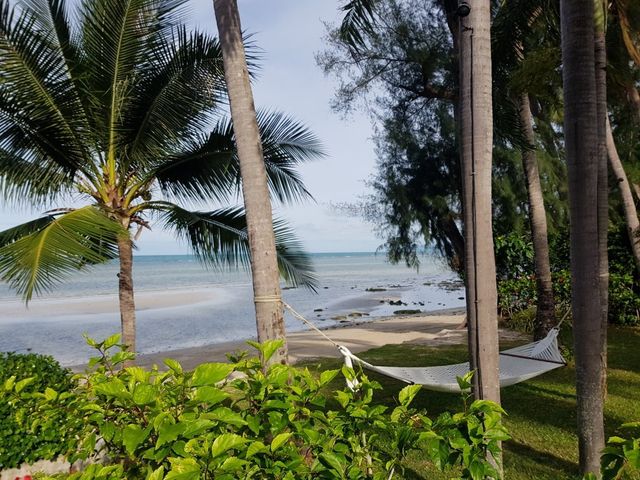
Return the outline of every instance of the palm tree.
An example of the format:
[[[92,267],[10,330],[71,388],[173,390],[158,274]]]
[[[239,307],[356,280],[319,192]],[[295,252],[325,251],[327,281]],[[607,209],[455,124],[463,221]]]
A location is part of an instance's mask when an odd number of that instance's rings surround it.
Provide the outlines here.
[[[247,220],[242,208],[228,206],[236,200],[241,183],[232,124],[224,118],[214,121],[218,106],[225,100],[222,55],[217,40],[199,32],[188,33],[180,22],[185,0],[86,0],[77,7],[78,22],[68,22],[65,0],[31,0],[13,8],[7,0],[0,0],[0,185],[7,201],[26,201],[45,209],[71,197],[73,204],[86,203],[84,207],[49,210],[46,216],[0,233],[0,277],[29,301],[33,294],[52,288],[75,270],[112,259],[120,258],[119,293],[123,341],[135,352],[135,310],[132,276],[132,253],[138,234],[155,220],[185,240],[200,260],[214,266],[248,264]],[[307,129],[281,113],[261,112],[259,120],[271,193],[278,201],[287,202],[310,197],[295,170],[296,164],[321,154],[319,143]],[[275,222],[279,264],[284,278],[294,284],[314,285],[309,259],[284,223]],[[213,203],[218,206],[213,210],[189,210]]]
[[[500,403],[496,273],[492,225],[492,200],[491,187],[493,132],[490,18],[490,1],[485,0],[473,3],[469,16],[460,18],[460,117],[461,121],[460,138],[462,172],[465,249],[465,272],[470,355],[472,368],[476,369],[474,392],[476,397]]]
[[[561,14],[564,102],[564,132],[569,181],[571,226],[572,311],[574,322],[574,339],[577,379],[577,415],[580,461],[580,467],[583,473],[591,472],[598,474],[600,453],[604,445],[602,378],[601,337],[601,313],[598,204],[598,112],[596,88],[594,34],[594,0],[561,0]]]
[[[224,62],[224,69],[238,151],[244,201],[246,207],[250,249],[258,341],[262,342],[273,339],[282,339],[282,347],[269,359],[269,363],[287,363],[287,353],[283,308],[279,298],[281,294],[276,253],[276,245],[272,222],[272,210],[269,195],[264,157],[245,55],[239,11],[235,0],[214,0],[214,8]]]

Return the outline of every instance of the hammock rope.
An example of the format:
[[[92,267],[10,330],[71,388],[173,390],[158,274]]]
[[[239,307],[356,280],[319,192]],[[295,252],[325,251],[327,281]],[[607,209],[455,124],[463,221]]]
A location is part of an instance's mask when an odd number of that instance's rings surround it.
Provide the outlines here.
[[[374,365],[356,356],[346,347],[337,343],[324,332],[285,302],[281,300],[283,306],[295,317],[335,346],[343,357],[347,367],[352,368],[355,363],[365,368],[410,384],[418,384],[429,390],[448,392],[459,392],[460,388],[456,380],[470,371],[469,362],[448,365],[425,367],[398,367]],[[559,328],[567,317],[568,312],[555,327],[551,329],[544,339],[500,352],[500,360],[499,375],[501,388],[528,380],[560,367],[565,366],[566,362],[559,350],[557,339]],[[357,387],[357,379],[346,381],[351,389]]]

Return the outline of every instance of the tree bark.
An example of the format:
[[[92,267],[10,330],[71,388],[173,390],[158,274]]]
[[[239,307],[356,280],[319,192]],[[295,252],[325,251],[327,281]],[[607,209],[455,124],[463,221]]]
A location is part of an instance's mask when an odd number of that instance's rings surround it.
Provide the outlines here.
[[[118,248],[120,268],[118,276],[119,294],[119,303],[121,322],[122,343],[128,346],[128,351],[136,353],[136,316],[133,283],[133,246],[131,238],[128,236],[123,236],[118,239]]]
[[[606,137],[607,113],[607,92],[606,73],[607,63],[606,54],[605,21],[602,0],[594,0],[594,51],[597,104],[597,130],[598,134],[597,143],[598,165],[598,237],[599,269],[601,321],[601,342],[600,351],[602,362],[602,375],[601,382],[604,402],[607,391],[607,350],[609,273],[608,250],[609,198]]]
[[[465,248],[465,262],[470,361],[472,368],[476,369],[474,384],[474,397],[500,402],[496,275],[492,225],[492,200],[491,191],[493,130],[490,28],[490,0],[482,0],[473,3],[470,15],[460,20],[460,110],[461,125],[460,137],[463,190],[463,208]]]
[[[537,300],[536,321],[534,331],[534,339],[538,340],[545,337],[551,328],[555,327],[555,306],[549,256],[547,221],[535,147],[535,138],[528,94],[524,93],[519,97],[519,111],[524,135],[530,147],[522,152],[522,159],[526,182],[529,205],[529,219],[533,243],[537,293]]]
[[[572,305],[576,370],[577,410],[580,468],[583,473],[591,472],[599,476],[599,456],[604,445],[603,402],[601,384],[602,375],[601,340],[601,311],[598,221],[598,187],[597,108],[594,49],[594,9],[593,0],[561,0],[561,19],[564,97],[564,129],[569,185],[571,236]]]
[[[280,298],[281,292],[272,219],[272,211],[260,135],[256,118],[256,113],[248,73],[239,14],[236,0],[214,0],[214,7],[224,64],[225,75],[240,166],[250,248],[253,286],[258,341],[262,342],[274,339],[282,339],[285,343],[272,358],[270,363],[287,363],[287,354],[283,310]]]
[[[640,224],[632,191],[623,166],[617,151],[612,132],[609,120],[607,118],[606,133],[607,149],[610,167],[615,177],[621,195],[629,239],[638,272],[640,273]]]

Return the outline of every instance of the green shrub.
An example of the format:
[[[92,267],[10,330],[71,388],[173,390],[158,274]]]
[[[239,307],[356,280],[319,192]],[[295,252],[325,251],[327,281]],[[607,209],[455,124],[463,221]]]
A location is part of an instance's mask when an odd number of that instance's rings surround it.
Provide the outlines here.
[[[59,392],[67,392],[76,386],[69,370],[63,368],[52,357],[35,354],[19,354],[11,353],[0,353],[0,439],[0,469],[16,467],[25,462],[30,463],[42,459],[50,460],[56,458],[69,447],[66,438],[58,433],[58,428],[65,429],[71,434],[69,427],[69,419],[64,415],[59,415],[57,421],[51,423],[51,428],[36,435],[31,434],[31,422],[37,421],[36,408],[37,401],[24,397],[17,405],[9,395],[19,385],[23,388],[23,392],[27,394],[52,388]],[[20,380],[31,379],[21,384]]]
[[[403,457],[417,450],[441,469],[457,466],[463,478],[480,479],[499,476],[486,459],[488,453],[499,455],[499,441],[509,438],[501,422],[502,408],[488,401],[475,401],[456,414],[446,413],[433,420],[410,406],[420,386],[407,386],[399,392],[395,409],[373,403],[374,393],[380,386],[349,369],[324,371],[317,377],[308,370],[277,364],[265,369],[258,359],[241,356],[232,359],[233,363],[205,363],[186,373],[177,361],[166,360],[167,372],[137,367],[118,368],[131,354],[124,352],[108,355],[120,339],[115,336],[95,345],[102,355],[92,361],[95,370],[84,375],[73,393],[66,395],[51,391],[27,396],[38,400],[42,421],[36,428],[48,428],[47,419],[61,410],[74,412],[86,426],[69,452],[71,459],[88,457],[94,450],[98,438],[102,438],[112,465],[92,465],[86,472],[70,475],[70,479],[189,480],[212,478],[227,480],[242,478],[279,479],[386,479],[402,469]],[[331,392],[328,384],[340,374],[358,385],[354,390],[344,388]],[[280,341],[261,344],[251,343],[266,360],[280,347]],[[468,376],[460,381],[463,388],[469,388]]]
[[[624,423],[620,428],[622,431],[622,436],[614,436],[609,438],[606,446],[603,450],[601,456],[601,468],[602,480],[631,479],[635,479],[640,478],[640,422]],[[588,474],[584,480],[597,480],[594,474]]]

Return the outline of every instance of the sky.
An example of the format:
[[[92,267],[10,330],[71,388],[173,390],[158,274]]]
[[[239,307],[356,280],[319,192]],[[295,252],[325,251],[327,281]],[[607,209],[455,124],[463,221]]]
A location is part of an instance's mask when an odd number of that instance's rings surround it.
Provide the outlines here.
[[[308,126],[321,141],[327,154],[325,158],[303,165],[300,169],[304,182],[316,201],[294,206],[276,208],[274,214],[289,221],[308,252],[339,252],[374,251],[382,241],[374,235],[372,226],[358,218],[340,216],[331,207],[332,203],[353,202],[368,191],[365,182],[375,171],[375,160],[371,124],[364,114],[356,113],[345,119],[330,110],[329,104],[336,86],[335,81],[325,76],[315,62],[314,54],[324,48],[325,21],[336,23],[340,17],[337,0],[238,0],[243,30],[253,34],[253,40],[262,51],[262,61],[260,75],[253,85],[256,106],[283,111]],[[188,249],[177,242],[172,233],[155,229],[151,232],[145,231],[137,244],[137,254],[147,255],[188,253]],[[191,0],[189,23],[199,29],[216,34],[212,0]],[[0,205],[0,231],[39,215],[39,211],[13,211]]]

